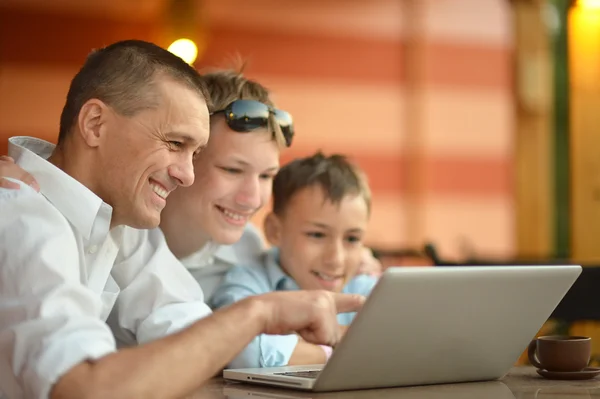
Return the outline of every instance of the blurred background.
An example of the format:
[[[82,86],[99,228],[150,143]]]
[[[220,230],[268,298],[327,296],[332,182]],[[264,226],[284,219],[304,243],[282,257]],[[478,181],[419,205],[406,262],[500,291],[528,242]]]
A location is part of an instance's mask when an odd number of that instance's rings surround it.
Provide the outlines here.
[[[576,262],[592,267],[600,262],[600,0],[103,0],[0,0],[0,154],[6,154],[8,136],[29,135],[56,141],[61,110],[70,81],[91,49],[124,39],[146,39],[167,48],[176,42],[199,70],[211,67],[234,67],[245,60],[245,74],[271,88],[278,107],[292,112],[297,127],[294,145],[283,154],[283,162],[320,150],[347,154],[368,173],[375,200],[367,243],[392,264],[402,256],[417,264],[426,246],[426,263],[543,263]],[[568,305],[560,317],[569,321],[599,319],[591,298],[600,283],[596,267],[587,268]],[[594,324],[581,324],[571,332],[600,336]],[[260,227],[262,213],[255,218]]]
[[[596,106],[600,106],[600,0],[285,0],[0,0],[0,153],[6,153],[6,138],[15,135],[32,135],[55,141],[59,118],[69,83],[90,50],[127,38],[147,39],[167,48],[178,39],[192,41],[192,61],[199,70],[212,67],[236,67],[244,60],[246,74],[271,88],[278,105],[294,114],[297,131],[296,143],[282,155],[284,161],[320,150],[349,154],[368,174],[374,193],[373,215],[367,243],[385,255],[421,249],[429,242],[439,258],[461,262],[469,259],[506,260],[568,259],[588,263],[599,261],[600,213],[600,164]]]

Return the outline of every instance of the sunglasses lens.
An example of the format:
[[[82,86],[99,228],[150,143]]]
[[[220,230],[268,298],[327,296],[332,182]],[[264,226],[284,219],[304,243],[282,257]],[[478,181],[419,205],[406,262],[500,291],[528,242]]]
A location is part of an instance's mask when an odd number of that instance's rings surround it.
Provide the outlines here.
[[[269,116],[270,112],[273,112],[276,121],[279,125],[281,129],[288,147],[291,145],[294,134],[294,129],[292,116],[288,112],[280,110],[270,110],[268,106],[260,102],[252,100],[236,100],[227,107],[224,111],[228,125],[232,130],[240,132],[248,132],[255,129],[268,126]]]
[[[275,110],[275,118],[281,129],[288,147],[291,145],[294,134],[294,128],[292,116],[288,112],[280,110]]]
[[[266,105],[256,101],[248,100],[237,100],[231,104],[231,109],[225,112],[230,127],[234,130],[242,132],[252,130],[266,125],[268,120],[269,110]]]

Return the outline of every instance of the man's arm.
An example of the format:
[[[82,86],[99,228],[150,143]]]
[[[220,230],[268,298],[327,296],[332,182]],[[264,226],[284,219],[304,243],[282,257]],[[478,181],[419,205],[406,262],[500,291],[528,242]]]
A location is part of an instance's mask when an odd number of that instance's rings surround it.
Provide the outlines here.
[[[352,311],[362,305],[362,296],[338,296],[321,292],[274,293],[246,300],[173,335],[137,348],[115,353],[114,338],[101,318],[102,304],[98,294],[81,284],[80,261],[73,233],[63,216],[39,194],[23,184],[20,190],[0,190],[0,387],[10,397],[46,398],[51,394],[52,398],[139,397],[180,397],[193,391],[220,369],[258,333],[285,334],[296,332],[308,342],[332,345],[340,339],[335,320],[336,312]]]
[[[61,378],[52,391],[52,399],[121,397],[178,398],[191,393],[219,371],[258,334],[288,334],[296,331],[307,342],[335,345],[339,338],[336,317],[337,312],[357,310],[363,303],[363,297],[318,291],[273,292],[246,299],[219,311],[184,330],[167,337],[139,347],[124,350],[95,361],[78,365]]]
[[[39,192],[40,188],[33,176],[15,164],[13,158],[6,156],[0,156],[0,188],[14,189],[17,190],[20,188],[19,184],[11,181],[6,178],[10,178],[24,182]]]
[[[115,343],[112,334],[100,317],[103,307],[99,296],[81,283],[80,257],[73,231],[65,218],[41,195],[21,182],[20,190],[0,189],[0,389],[9,397],[47,398],[51,386],[58,378],[75,365],[87,359],[97,359],[115,351]]]

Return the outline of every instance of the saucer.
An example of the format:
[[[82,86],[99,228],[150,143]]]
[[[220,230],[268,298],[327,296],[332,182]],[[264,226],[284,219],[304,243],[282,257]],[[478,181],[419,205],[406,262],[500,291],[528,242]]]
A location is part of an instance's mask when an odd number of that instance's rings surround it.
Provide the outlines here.
[[[581,371],[571,372],[566,372],[550,371],[543,369],[536,369],[537,373],[542,376],[549,379],[568,380],[582,380],[591,379],[599,375],[600,375],[600,368],[592,367],[587,367]]]

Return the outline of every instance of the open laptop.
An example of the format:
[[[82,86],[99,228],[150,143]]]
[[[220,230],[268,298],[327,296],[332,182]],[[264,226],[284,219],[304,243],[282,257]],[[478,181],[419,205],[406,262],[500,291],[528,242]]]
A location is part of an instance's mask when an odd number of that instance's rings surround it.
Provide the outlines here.
[[[392,267],[385,271],[326,365],[298,366],[246,369],[227,369],[222,373],[225,379],[319,392],[330,391],[492,380],[503,377],[514,364],[580,274],[581,266],[470,266],[466,267]]]

